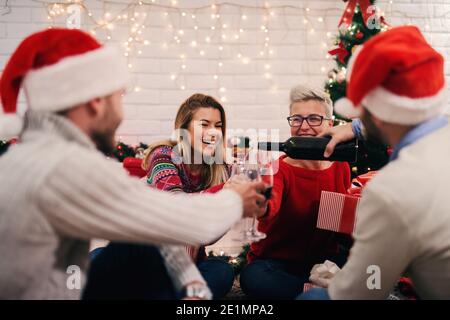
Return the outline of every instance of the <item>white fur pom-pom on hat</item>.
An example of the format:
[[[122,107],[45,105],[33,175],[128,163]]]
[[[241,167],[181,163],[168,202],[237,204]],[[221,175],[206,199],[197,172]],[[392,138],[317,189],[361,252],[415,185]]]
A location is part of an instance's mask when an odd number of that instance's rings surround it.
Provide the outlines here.
[[[357,118],[360,116],[361,112],[361,108],[358,108],[354,105],[350,99],[344,97],[336,101],[334,107],[335,112],[340,115],[349,119]]]
[[[1,114],[0,112],[0,140],[9,140],[18,136],[20,133],[22,129],[23,125],[23,121],[21,117],[16,114]]]

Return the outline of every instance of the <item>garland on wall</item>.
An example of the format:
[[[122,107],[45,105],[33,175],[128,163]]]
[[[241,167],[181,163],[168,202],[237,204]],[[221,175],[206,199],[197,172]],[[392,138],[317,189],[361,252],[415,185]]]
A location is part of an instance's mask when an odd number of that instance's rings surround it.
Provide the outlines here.
[[[220,254],[216,254],[212,251],[208,252],[208,257],[210,257],[222,260],[230,264],[233,268],[235,275],[238,275],[241,271],[247,264],[247,254],[250,249],[250,245],[249,244],[245,244],[237,257],[233,257],[222,251],[221,250]]]
[[[123,162],[125,158],[129,157],[144,158],[144,151],[148,148],[148,144],[140,143],[139,145],[133,146],[126,144],[122,142],[118,142],[114,151],[112,155],[111,156],[115,158],[120,162]]]
[[[279,53],[272,36],[276,32],[277,45],[304,46],[320,44],[317,54],[324,58],[323,64],[318,67],[317,73],[326,76],[328,62],[324,59],[331,59],[331,55],[327,54],[327,49],[334,39],[332,32],[326,32],[327,22],[330,18],[339,15],[342,9],[337,6],[321,9],[301,2],[297,5],[273,5],[268,1],[261,1],[259,5],[247,5],[211,0],[211,4],[198,6],[192,1],[193,6],[186,7],[187,2],[174,0],[160,0],[130,1],[112,0],[98,1],[94,7],[89,1],[81,0],[54,1],[46,0],[32,0],[41,4],[46,11],[49,27],[65,25],[85,29],[106,42],[117,42],[122,45],[124,56],[131,71],[136,69],[138,57],[144,55],[147,50],[163,50],[169,52],[179,52],[178,63],[168,67],[167,75],[178,89],[185,90],[190,87],[186,77],[191,71],[191,63],[193,59],[207,61],[210,65],[209,69],[212,82],[219,98],[223,102],[227,102],[227,89],[228,81],[221,76],[234,63],[250,66],[255,63],[255,68],[267,84],[268,92],[277,92],[279,85],[276,72],[272,66]],[[131,90],[137,93],[143,90],[136,82]],[[385,4],[386,12],[392,13],[392,1]],[[158,37],[154,39],[149,30],[158,29]],[[163,26],[154,24],[155,18],[164,20]],[[257,50],[246,48],[247,43],[251,43]],[[291,32],[299,32],[298,36],[294,36]]]

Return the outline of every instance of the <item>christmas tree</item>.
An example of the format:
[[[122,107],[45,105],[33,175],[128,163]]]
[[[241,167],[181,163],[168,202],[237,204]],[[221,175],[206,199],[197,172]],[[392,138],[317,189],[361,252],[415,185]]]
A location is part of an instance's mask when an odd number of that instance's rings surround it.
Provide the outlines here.
[[[369,39],[380,32],[386,30],[388,26],[383,17],[378,15],[375,4],[375,0],[343,0],[348,3],[339,24],[339,31],[335,43],[336,48],[329,51],[329,54],[334,57],[337,66],[328,73],[328,79],[324,88],[334,102],[346,95],[346,75],[348,63],[351,57],[357,48]],[[352,164],[352,175],[355,176],[363,174],[371,170],[378,170],[388,162],[388,155],[387,146],[377,145],[367,141],[360,141],[359,146],[357,163]],[[337,114],[335,114],[338,123],[349,120],[341,117]]]
[[[352,55],[359,46],[375,35],[387,29],[388,26],[382,17],[377,16],[375,9],[375,0],[349,0],[347,6],[339,24],[339,33],[334,44],[338,47],[328,52],[333,56],[337,66],[329,72],[328,77],[329,78],[325,86],[326,91],[329,93],[333,102],[345,96],[346,88],[346,81],[345,79],[348,63]]]

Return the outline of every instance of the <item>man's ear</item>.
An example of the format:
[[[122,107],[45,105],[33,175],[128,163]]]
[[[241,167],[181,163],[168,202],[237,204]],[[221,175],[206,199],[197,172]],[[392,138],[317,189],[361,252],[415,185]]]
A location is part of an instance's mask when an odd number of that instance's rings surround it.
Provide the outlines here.
[[[334,120],[332,119],[330,120],[326,120],[329,122],[329,126],[332,127],[334,126]]]
[[[102,98],[94,98],[87,102],[87,109],[90,115],[94,116],[95,117],[102,117],[105,111],[105,104],[106,102],[104,97],[100,97]]]
[[[371,117],[373,122],[376,126],[377,128],[381,128],[385,122],[384,121],[380,119],[372,113],[371,112]]]

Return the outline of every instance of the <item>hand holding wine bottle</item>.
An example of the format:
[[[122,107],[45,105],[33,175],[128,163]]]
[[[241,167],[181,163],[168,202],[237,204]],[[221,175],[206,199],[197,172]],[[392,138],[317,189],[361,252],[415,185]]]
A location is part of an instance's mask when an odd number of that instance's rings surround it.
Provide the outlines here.
[[[337,145],[344,142],[350,141],[356,137],[353,131],[351,122],[346,124],[327,128],[318,136],[321,137],[329,137],[331,138],[328,143],[325,149],[324,154],[324,158],[329,158],[333,153]]]
[[[258,144],[258,149],[263,150],[280,151],[286,153],[291,159],[318,160],[356,162],[358,146],[357,140],[353,140],[348,142],[337,144],[334,148],[334,152],[328,157],[323,156],[330,141],[331,137],[310,137],[292,136],[287,141],[280,143],[266,142]]]
[[[240,195],[242,199],[243,205],[243,217],[247,217],[262,216],[265,212],[265,204],[266,200],[263,193],[265,189],[265,185],[262,181],[257,181],[251,182],[247,180],[245,181],[241,180],[230,184],[227,187]]]

